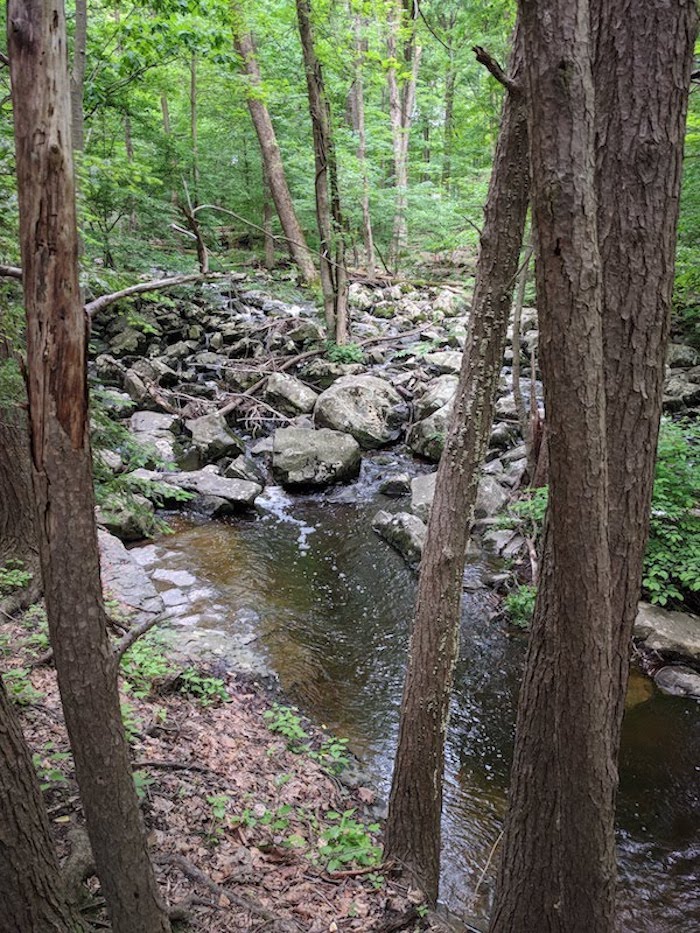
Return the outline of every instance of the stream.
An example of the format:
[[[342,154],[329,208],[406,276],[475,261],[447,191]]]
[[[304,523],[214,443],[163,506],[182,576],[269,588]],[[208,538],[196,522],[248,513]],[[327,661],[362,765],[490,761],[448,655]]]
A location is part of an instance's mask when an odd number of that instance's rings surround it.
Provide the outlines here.
[[[227,638],[260,656],[278,676],[283,690],[310,716],[347,740],[383,793],[387,795],[397,730],[403,671],[417,579],[402,559],[371,530],[371,520],[378,508],[396,509],[396,503],[376,493],[377,465],[367,458],[359,483],[322,494],[290,497],[277,487],[267,487],[256,515],[224,523],[175,518],[175,533],[136,550],[136,557],[151,575],[173,616],[173,627],[185,638],[194,631],[215,646],[227,645]],[[688,933],[700,929],[700,757],[700,703],[661,694],[644,674],[632,671],[622,742],[617,821],[620,929],[632,933]],[[460,649],[447,746],[441,898],[452,913],[483,929],[490,908],[497,855],[492,855],[504,817],[520,673],[527,639],[501,621],[491,621],[493,606],[490,592],[475,585],[484,567],[479,559],[466,569]]]

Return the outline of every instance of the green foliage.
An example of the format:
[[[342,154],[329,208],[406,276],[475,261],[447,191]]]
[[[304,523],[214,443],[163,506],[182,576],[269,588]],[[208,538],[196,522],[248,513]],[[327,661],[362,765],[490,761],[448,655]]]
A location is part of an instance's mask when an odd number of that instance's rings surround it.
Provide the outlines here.
[[[688,603],[696,607],[700,584],[700,515],[697,510],[700,499],[700,427],[694,424],[663,421],[661,429],[658,448],[649,536],[644,565],[643,589],[648,598],[656,604],[663,605]]]
[[[26,588],[31,581],[33,576],[31,572],[25,570],[22,562],[15,559],[10,559],[4,565],[0,566],[0,596],[6,595],[16,590]]]
[[[207,832],[205,838],[212,845],[218,844],[224,834],[227,811],[230,801],[229,797],[223,794],[207,796],[206,800],[211,809],[211,815]]]
[[[140,736],[141,728],[141,724],[137,718],[134,707],[129,702],[123,701],[120,705],[121,716],[128,744],[133,744]],[[125,685],[125,692],[128,692],[128,685]]]
[[[60,766],[71,760],[70,753],[57,750],[53,742],[49,742],[42,748],[42,754],[36,753],[32,755],[32,761],[40,783],[41,790],[44,791],[67,782],[67,779]]]
[[[520,628],[525,629],[529,628],[534,611],[536,596],[536,587],[530,585],[525,584],[518,586],[516,590],[506,596],[504,600],[504,606],[510,622],[514,625]]]
[[[367,867],[381,864],[382,850],[374,841],[371,834],[379,832],[379,824],[374,823],[367,826],[353,819],[354,809],[350,809],[341,814],[333,811],[326,813],[326,820],[335,824],[322,832],[320,837],[319,854],[325,860],[327,870],[331,872],[352,866]]]
[[[16,667],[8,670],[3,673],[3,679],[10,701],[20,706],[27,706],[38,702],[42,700],[44,695],[33,687],[30,678],[31,672],[29,668],[23,667]]]
[[[162,637],[152,631],[147,633],[135,642],[124,655],[121,661],[121,673],[132,695],[138,698],[143,698],[149,696],[157,686],[162,684],[167,678],[175,673],[175,669],[166,656]]]
[[[230,698],[226,689],[225,683],[219,678],[203,674],[194,668],[188,668],[181,672],[178,681],[180,693],[194,698],[205,708],[214,705],[229,702]]]
[[[298,711],[296,707],[287,707],[274,702],[271,709],[264,712],[263,717],[267,722],[267,726],[270,731],[282,735],[287,741],[287,746],[289,750],[298,752],[304,750],[303,743],[310,738],[302,726],[301,718],[297,715]]]
[[[132,773],[134,783],[137,796],[139,800],[144,800],[146,797],[148,792],[148,788],[155,782],[153,777],[147,774],[145,771],[137,770]]]
[[[307,754],[313,760],[317,761],[326,772],[332,774],[339,774],[347,767],[350,761],[348,753],[348,740],[334,737],[330,737],[323,741],[319,749],[315,750],[307,745]]]
[[[331,362],[340,363],[362,363],[364,360],[364,352],[361,346],[356,343],[337,344],[330,341],[326,343],[326,356]]]

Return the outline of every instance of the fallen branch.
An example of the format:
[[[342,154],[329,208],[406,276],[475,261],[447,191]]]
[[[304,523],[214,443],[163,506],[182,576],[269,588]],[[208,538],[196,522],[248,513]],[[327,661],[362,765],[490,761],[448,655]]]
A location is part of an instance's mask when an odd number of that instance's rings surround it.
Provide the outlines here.
[[[17,279],[22,280],[22,272],[21,268],[8,265],[4,265],[0,264],[0,277],[8,277]]]
[[[157,855],[154,860],[158,865],[171,865],[177,868],[192,881],[205,887],[219,898],[223,897],[237,907],[276,925],[280,933],[301,933],[300,927],[293,920],[285,920],[277,914],[250,898],[238,894],[216,883],[212,879],[183,856],[174,853]]]
[[[152,617],[145,620],[138,625],[131,628],[126,633],[117,643],[114,649],[114,657],[118,665],[124,655],[134,643],[156,625],[163,617],[162,613],[157,613]]]
[[[206,281],[213,279],[219,279],[224,277],[223,273],[192,273],[136,284],[107,295],[101,296],[85,305],[85,313],[90,317],[119,300],[146,292],[160,290],[185,284]]]
[[[194,771],[199,773],[212,774],[212,770],[206,767],[192,763],[179,762],[164,760],[140,760],[134,762],[132,767],[137,770],[143,768],[153,768],[163,770],[185,770]]]

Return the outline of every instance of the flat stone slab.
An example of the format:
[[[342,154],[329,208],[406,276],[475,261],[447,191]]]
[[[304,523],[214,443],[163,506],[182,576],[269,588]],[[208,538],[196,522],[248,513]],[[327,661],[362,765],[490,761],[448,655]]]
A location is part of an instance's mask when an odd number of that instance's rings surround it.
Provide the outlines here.
[[[100,529],[98,535],[102,584],[107,599],[116,599],[133,624],[137,624],[146,617],[163,611],[164,603],[142,566],[134,558],[131,553],[118,538]]]
[[[687,613],[667,610],[661,607],[642,602],[640,602],[633,634],[644,642],[645,647],[663,654],[700,659],[700,617]]]

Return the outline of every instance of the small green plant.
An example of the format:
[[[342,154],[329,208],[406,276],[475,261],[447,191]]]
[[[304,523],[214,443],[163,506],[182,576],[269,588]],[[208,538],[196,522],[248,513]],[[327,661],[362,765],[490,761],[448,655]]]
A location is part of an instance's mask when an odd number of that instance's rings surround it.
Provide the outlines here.
[[[148,789],[154,782],[154,778],[143,771],[140,770],[134,771],[132,775],[138,799],[143,800],[147,795]]]
[[[323,742],[318,750],[308,749],[309,757],[318,762],[324,770],[331,774],[339,774],[347,767],[350,761],[347,748],[348,740],[334,737],[330,737]]]
[[[504,606],[510,621],[514,625],[523,629],[528,629],[532,620],[535,605],[536,595],[536,587],[528,584],[522,584],[515,590],[504,598]]]
[[[206,800],[211,809],[211,816],[206,836],[207,841],[213,845],[217,845],[220,841],[224,832],[228,806],[230,802],[229,796],[222,794],[207,796]]]
[[[164,652],[162,636],[154,632],[149,632],[134,643],[124,655],[121,662],[121,672],[133,695],[138,698],[143,698],[150,695],[156,685],[163,682],[166,678],[174,673],[174,669]]]
[[[423,919],[427,916],[429,912],[429,907],[425,904],[420,904],[416,906],[416,912],[419,918]]]
[[[133,706],[126,701],[120,703],[121,716],[128,744],[132,744],[140,737],[141,725],[135,714]]]
[[[384,887],[386,879],[384,875],[377,872],[371,872],[367,874],[367,880],[375,890],[379,891]]]
[[[271,709],[264,712],[263,717],[267,722],[267,726],[270,731],[282,735],[287,741],[287,746],[289,750],[298,752],[306,750],[306,746],[301,744],[307,741],[309,736],[302,726],[301,719],[297,714],[299,710],[295,707],[289,707],[274,703]]]
[[[56,750],[54,743],[48,742],[43,749],[43,754],[36,753],[32,755],[32,761],[40,783],[41,790],[45,791],[54,786],[66,783],[68,781],[59,766],[71,758],[70,753]]]
[[[35,689],[30,679],[30,671],[27,667],[11,668],[3,674],[3,680],[9,697],[11,701],[20,706],[27,706],[43,699],[44,694]]]
[[[31,572],[27,571],[21,561],[14,559],[10,559],[4,565],[0,566],[0,596],[6,595],[11,592],[18,589],[24,589],[31,581],[33,576]]]
[[[330,873],[351,865],[367,868],[381,863],[382,849],[375,844],[371,834],[379,831],[379,824],[371,824],[367,826],[353,819],[355,809],[350,809],[341,814],[333,811],[326,813],[326,821],[336,824],[322,831],[319,840],[321,844],[318,849],[319,854],[326,862],[326,868]]]
[[[326,345],[326,356],[331,362],[340,363],[362,363],[364,360],[364,352],[361,346],[357,343],[337,344],[329,340]]]
[[[181,672],[178,681],[180,693],[195,698],[201,706],[207,707],[221,703],[227,703],[230,699],[224,681],[219,678],[203,674],[195,668],[187,668]]]

